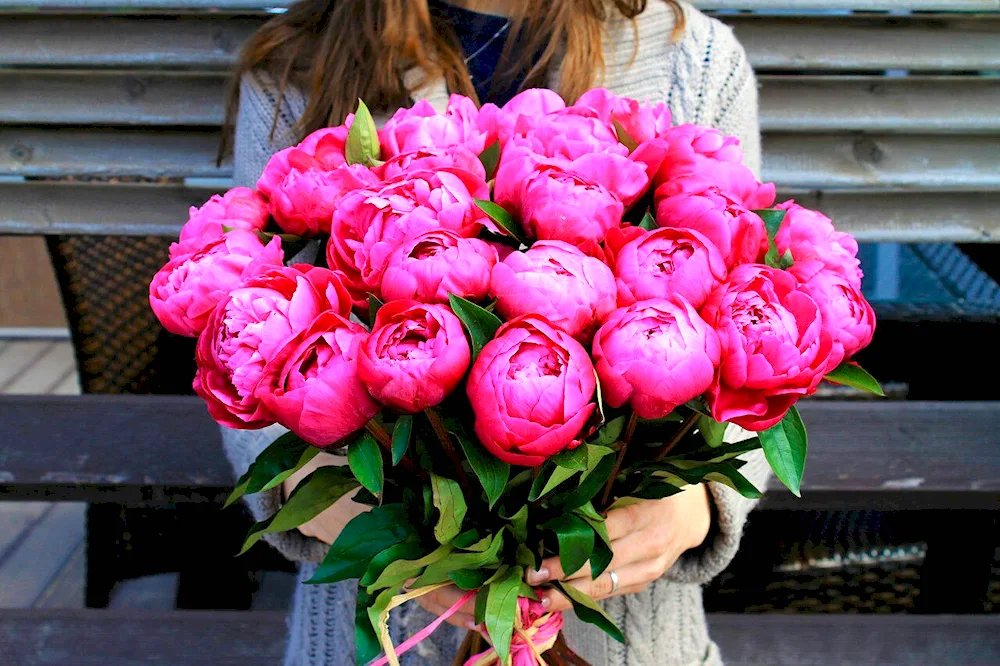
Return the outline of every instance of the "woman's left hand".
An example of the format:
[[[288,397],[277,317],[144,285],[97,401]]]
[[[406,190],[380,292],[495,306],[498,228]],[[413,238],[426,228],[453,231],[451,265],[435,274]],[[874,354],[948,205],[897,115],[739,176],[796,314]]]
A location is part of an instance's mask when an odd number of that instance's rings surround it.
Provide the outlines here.
[[[595,580],[591,578],[589,563],[567,577],[562,570],[558,556],[544,560],[539,571],[529,571],[526,580],[530,585],[537,586],[556,580],[567,580],[575,587],[595,599],[640,592],[666,572],[684,552],[703,543],[708,534],[711,521],[711,510],[708,492],[703,483],[687,488],[681,493],[659,500],[646,500],[633,505],[609,511],[606,523],[614,557],[608,569]],[[555,589],[539,589],[539,598],[548,609],[555,611],[569,610],[571,603]],[[610,571],[614,571],[618,577],[619,587],[615,592]]]

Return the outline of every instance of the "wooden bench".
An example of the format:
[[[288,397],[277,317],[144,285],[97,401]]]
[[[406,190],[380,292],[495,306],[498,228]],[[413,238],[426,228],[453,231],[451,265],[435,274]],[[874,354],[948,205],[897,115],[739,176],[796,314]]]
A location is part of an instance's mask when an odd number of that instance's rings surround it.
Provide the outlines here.
[[[862,241],[901,243],[879,257],[869,277],[880,285],[873,299],[886,328],[933,321],[946,328],[955,320],[995,323],[1000,316],[1000,290],[951,244],[1000,242],[1000,78],[989,75],[1000,70],[1000,0],[707,0],[698,3],[734,26],[760,75],[765,177],[804,203],[820,207]],[[242,41],[268,17],[258,0],[0,0],[0,234],[46,235],[173,236],[184,220],[187,208],[226,186],[232,167],[215,165],[225,75]],[[806,403],[802,410],[811,433],[810,460],[801,501],[774,487],[762,505],[773,514],[785,510],[962,510],[948,525],[932,526],[953,548],[930,544],[938,586],[970,584],[962,534],[993,527],[1000,497],[1000,402],[855,402]],[[75,397],[0,397],[0,498],[111,501],[137,506],[217,504],[233,480],[218,444],[218,432],[196,399],[179,396],[85,396]],[[284,627],[283,614],[210,612],[24,611],[0,611],[0,662],[16,664],[135,664],[153,661],[186,664],[274,664],[280,657]],[[712,615],[712,631],[731,664],[990,664],[1000,662],[999,616],[850,616]],[[942,278],[949,300],[894,304],[892,294],[900,289],[898,263],[909,258]],[[67,182],[63,177],[141,179],[152,182]],[[955,347],[953,353],[996,363],[994,358]],[[997,399],[996,389],[986,388],[977,396]],[[969,377],[982,370],[969,362]]]

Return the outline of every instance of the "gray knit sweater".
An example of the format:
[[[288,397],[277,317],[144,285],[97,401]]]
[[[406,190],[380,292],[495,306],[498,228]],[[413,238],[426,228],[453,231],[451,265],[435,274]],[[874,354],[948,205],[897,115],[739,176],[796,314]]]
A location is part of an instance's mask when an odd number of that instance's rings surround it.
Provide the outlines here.
[[[741,138],[748,165],[759,173],[760,153],[756,82],[744,52],[729,28],[684,4],[686,27],[682,37],[672,42],[673,14],[665,3],[653,0],[637,20],[635,31],[629,21],[613,20],[606,28],[604,85],[617,94],[643,100],[667,102],[677,123],[700,123]],[[722,571],[736,554],[746,517],[755,504],[726,487],[715,483],[708,485],[718,512],[710,543],[684,556],[664,577],[639,594],[613,598],[602,604],[629,639],[621,646],[590,625],[583,625],[568,613],[566,631],[570,645],[594,666],[671,666],[721,663],[717,650],[708,637],[700,587]],[[290,619],[290,633],[286,661],[288,666],[336,666],[353,664],[354,580],[335,585],[299,585]],[[301,92],[291,89],[279,100],[275,86],[263,75],[248,76],[242,84],[235,150],[235,184],[253,186],[271,154],[297,141],[293,129],[306,104]],[[401,658],[405,666],[436,666],[449,664],[465,632],[444,625],[432,636]],[[255,456],[281,431],[275,426],[261,431],[223,430],[224,446],[237,474],[243,473]],[[268,541],[288,558],[300,562],[300,582],[310,577],[327,546],[294,532],[272,536]],[[434,619],[413,603],[394,610],[390,631],[396,645]],[[258,521],[275,513],[281,500],[278,490],[249,498],[249,507]],[[448,96],[443,81],[434,81],[413,92],[414,99],[426,98],[437,108],[443,108]],[[769,471],[762,455],[752,455],[743,473],[760,489],[764,489]],[[272,140],[271,129],[276,108],[280,117]],[[556,71],[549,87],[558,88]],[[635,55],[635,37],[640,47]]]

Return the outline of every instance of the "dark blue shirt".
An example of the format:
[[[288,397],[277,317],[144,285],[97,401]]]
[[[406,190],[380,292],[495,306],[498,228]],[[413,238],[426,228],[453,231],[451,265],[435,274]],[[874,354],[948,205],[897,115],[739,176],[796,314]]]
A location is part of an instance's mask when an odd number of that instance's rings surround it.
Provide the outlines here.
[[[445,20],[453,27],[466,60],[467,67],[474,87],[481,103],[492,102],[501,106],[516,94],[525,77],[526,72],[504,80],[493,80],[499,66],[503,49],[513,22],[506,17],[472,11],[441,0],[430,0],[431,12]]]

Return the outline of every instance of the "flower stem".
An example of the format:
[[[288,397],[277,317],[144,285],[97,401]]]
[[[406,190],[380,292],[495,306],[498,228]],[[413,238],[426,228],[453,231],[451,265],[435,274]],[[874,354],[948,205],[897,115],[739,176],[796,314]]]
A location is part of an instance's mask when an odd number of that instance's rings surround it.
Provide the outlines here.
[[[659,461],[669,453],[697,423],[701,416],[699,412],[694,412],[688,419],[684,421],[672,439],[659,448],[653,456],[653,461]]]
[[[456,450],[450,434],[441,417],[434,408],[428,408],[423,411],[428,419],[443,449],[455,468],[458,476],[459,483],[463,490],[464,494],[468,497],[474,496],[471,483],[462,465],[462,461]]]
[[[600,501],[600,505],[606,508],[611,492],[613,484],[620,470],[623,463],[626,451],[633,436],[638,423],[639,417],[637,413],[633,411],[629,419],[620,439],[621,445],[614,466],[606,484]]]
[[[373,418],[367,422],[365,428],[376,440],[383,449],[391,454],[392,444],[392,439],[388,432]]]

